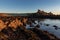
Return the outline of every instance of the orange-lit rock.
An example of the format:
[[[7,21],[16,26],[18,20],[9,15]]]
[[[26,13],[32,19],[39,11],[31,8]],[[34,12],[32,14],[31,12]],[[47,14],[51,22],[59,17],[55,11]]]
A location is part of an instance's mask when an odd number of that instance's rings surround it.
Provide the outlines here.
[[[0,21],[0,30],[1,30],[6,27],[5,23],[1,20]]]
[[[16,18],[16,22],[17,26],[23,25],[23,23],[19,20]]]
[[[17,19],[15,20],[14,20],[8,25],[11,27],[16,28],[18,26],[23,25],[23,23]]]
[[[23,22],[26,23],[27,22],[27,18],[23,18]]]

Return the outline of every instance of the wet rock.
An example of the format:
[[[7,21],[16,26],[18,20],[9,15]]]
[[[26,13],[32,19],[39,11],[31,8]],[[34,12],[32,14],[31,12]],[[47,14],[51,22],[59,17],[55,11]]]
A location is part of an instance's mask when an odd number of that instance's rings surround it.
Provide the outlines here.
[[[36,28],[32,28],[34,29],[29,29],[31,30],[39,36],[41,40],[58,40],[58,39],[55,35],[54,37],[52,33],[52,35],[46,31],[43,31]]]
[[[54,25],[53,28],[54,26],[57,31],[58,27],[59,26]]]
[[[46,26],[49,26],[49,24],[46,24]]]
[[[55,25],[53,25],[53,27],[58,27]]]
[[[38,25],[34,26],[37,28],[40,28],[40,26]]]

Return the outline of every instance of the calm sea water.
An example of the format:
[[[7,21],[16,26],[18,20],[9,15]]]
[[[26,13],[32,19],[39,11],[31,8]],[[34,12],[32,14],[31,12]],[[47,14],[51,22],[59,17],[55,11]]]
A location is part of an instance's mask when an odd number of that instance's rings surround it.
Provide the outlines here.
[[[40,29],[45,31],[45,30],[53,34],[59,38],[60,38],[60,20],[58,19],[44,19],[46,20],[40,22],[43,24],[39,26],[41,26]],[[57,30],[56,31],[55,27],[52,26],[56,25],[57,26]],[[49,24],[49,26],[46,26],[46,24]]]
[[[43,22],[43,23],[52,25],[56,25],[56,26],[60,27],[60,19],[45,19]]]
[[[48,31],[48,32],[53,34],[57,37],[60,38],[60,20],[58,19],[44,19],[42,20],[35,20],[35,23],[32,22],[32,27],[29,26],[31,25],[26,24],[26,28],[32,28],[36,26],[37,25],[39,25],[41,27],[37,29],[40,29],[44,31]],[[56,31],[55,27],[52,26],[56,25],[57,26],[57,30]],[[47,25],[48,23],[48,27]]]

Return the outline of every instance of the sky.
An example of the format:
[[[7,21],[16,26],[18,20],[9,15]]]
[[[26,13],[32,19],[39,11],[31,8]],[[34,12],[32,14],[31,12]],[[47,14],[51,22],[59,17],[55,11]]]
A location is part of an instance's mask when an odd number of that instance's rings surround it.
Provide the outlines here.
[[[42,10],[46,12],[51,12],[55,14],[60,14],[60,0],[0,0],[0,13],[26,13],[37,12],[38,9]]]

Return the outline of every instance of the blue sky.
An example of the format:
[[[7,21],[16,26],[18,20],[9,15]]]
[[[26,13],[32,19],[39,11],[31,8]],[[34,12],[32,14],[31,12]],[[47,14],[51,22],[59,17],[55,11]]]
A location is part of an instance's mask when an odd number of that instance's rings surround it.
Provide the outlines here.
[[[38,9],[43,10],[47,12],[51,12],[50,11],[55,14],[59,14],[60,12],[60,0],[0,0],[0,12],[4,13],[2,12],[7,13],[24,13],[28,12],[26,13],[31,12],[36,12]]]

